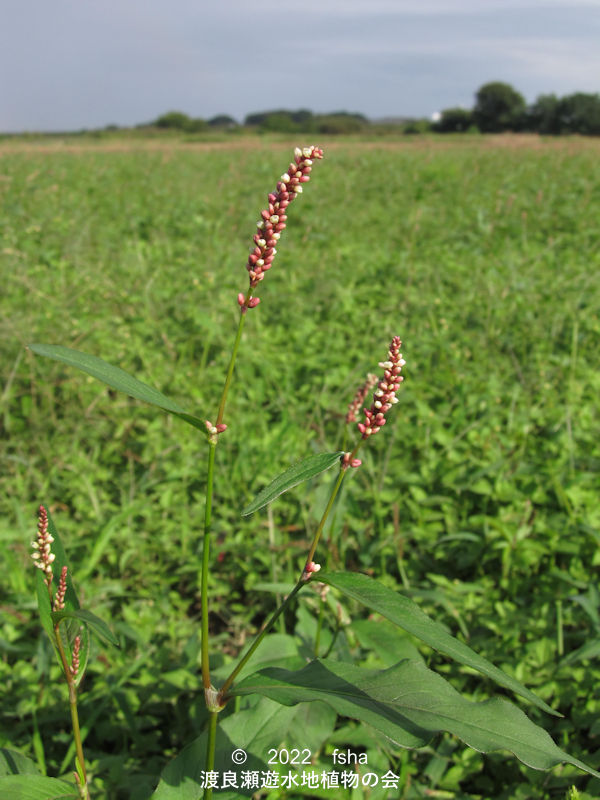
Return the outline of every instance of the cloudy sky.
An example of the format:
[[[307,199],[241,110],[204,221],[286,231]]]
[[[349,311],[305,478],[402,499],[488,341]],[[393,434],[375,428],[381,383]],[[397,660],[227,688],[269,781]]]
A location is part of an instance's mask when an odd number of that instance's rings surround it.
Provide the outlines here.
[[[275,108],[307,108],[319,112],[344,109],[376,118],[387,116],[428,116],[440,109],[458,105],[472,106],[475,89],[492,79],[512,83],[529,101],[543,93],[600,92],[600,0],[359,0],[210,0],[3,0],[0,28],[0,131],[59,130],[101,127],[107,124],[129,125],[151,120],[173,108],[204,119],[225,112],[241,121],[247,113]]]

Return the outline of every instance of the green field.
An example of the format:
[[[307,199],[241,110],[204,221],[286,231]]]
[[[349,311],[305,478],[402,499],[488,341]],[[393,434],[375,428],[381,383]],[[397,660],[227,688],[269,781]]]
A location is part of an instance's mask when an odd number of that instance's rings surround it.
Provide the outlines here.
[[[376,371],[393,334],[404,339],[405,382],[386,429],[362,450],[363,467],[351,476],[317,560],[369,574],[402,591],[472,647],[519,680],[565,716],[555,719],[516,700],[570,754],[600,769],[600,595],[596,583],[600,564],[600,314],[600,141],[508,137],[327,142],[308,189],[292,206],[274,267],[260,288],[261,306],[249,313],[217,458],[211,624],[216,667],[232,659],[274,606],[266,583],[292,583],[331,487],[329,474],[275,501],[269,512],[242,519],[239,512],[272,477],[303,456],[340,448],[347,405],[367,372]],[[86,605],[109,622],[123,644],[119,650],[95,647],[79,708],[98,798],[147,799],[164,765],[201,731],[206,715],[199,677],[199,570],[205,482],[205,440],[182,423],[24,348],[30,342],[59,343],[100,356],[158,388],[203,418],[214,419],[238,317],[237,293],[247,288],[246,258],[258,215],[297,143],[261,138],[225,143],[139,141],[0,144],[0,353],[0,534],[4,556],[0,745],[27,754],[52,777],[72,769],[67,693],[38,622],[29,542],[35,537],[37,505],[48,503],[70,556],[77,588]],[[402,798],[562,799],[573,784],[583,798],[600,796],[600,782],[568,767],[537,773],[504,753],[482,756],[449,736],[437,737],[425,751],[378,750],[371,734],[346,721],[319,746],[325,756],[346,743],[367,749],[370,766],[403,774]],[[397,654],[382,622],[368,648],[352,625],[337,641],[363,665],[388,666]],[[472,700],[499,693],[493,685],[422,647],[424,658]],[[305,643],[314,637],[316,602],[308,592],[281,627]],[[330,619],[322,633],[325,648],[336,620]],[[302,744],[297,730],[290,731],[287,746]],[[366,613],[345,604],[354,620]]]

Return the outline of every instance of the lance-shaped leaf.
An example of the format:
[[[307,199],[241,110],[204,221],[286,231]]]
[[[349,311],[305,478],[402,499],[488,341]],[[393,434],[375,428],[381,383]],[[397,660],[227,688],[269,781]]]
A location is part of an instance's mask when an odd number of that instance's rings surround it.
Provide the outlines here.
[[[283,493],[297,485],[317,475],[333,466],[336,462],[340,461],[343,451],[327,453],[311,456],[295,464],[278,476],[256,496],[254,500],[242,510],[242,516],[247,516],[267,505]]]
[[[28,348],[35,353],[74,367],[103,382],[112,388],[121,391],[130,396],[160,408],[178,417],[206,433],[205,421],[187,412],[179,405],[154,388],[140,381],[122,369],[112,365],[97,357],[73,349],[58,345],[36,344],[29,344]]]
[[[100,638],[110,644],[119,646],[119,642],[105,622],[101,619],[91,612],[83,609],[66,609],[61,611],[52,612],[52,619],[55,624],[66,618],[70,618],[82,620]]]
[[[508,701],[496,698],[480,702],[472,702],[462,697],[447,681],[420,662],[405,660],[384,671],[362,669],[349,663],[316,660],[297,672],[274,668],[265,669],[243,681],[231,691],[231,695],[261,694],[285,705],[293,705],[300,702],[320,700],[329,704],[340,714],[368,723],[398,745],[411,748],[425,746],[435,734],[446,731],[456,736],[481,753],[507,749],[528,766],[542,770],[549,769],[563,762],[569,763],[596,777],[600,774],[559,748],[545,730],[536,725],[519,709]]]
[[[77,800],[80,796],[79,792],[75,785],[59,779],[33,775],[11,775],[4,777],[0,777],[0,797],[12,800]]]
[[[519,682],[476,653],[468,646],[453,636],[441,625],[429,617],[414,603],[409,599],[364,574],[339,572],[340,573],[319,573],[318,580],[338,589],[343,593],[382,615],[402,629],[415,636],[434,649],[449,656],[455,660],[476,670],[531,702],[538,707],[555,716],[562,716]]]

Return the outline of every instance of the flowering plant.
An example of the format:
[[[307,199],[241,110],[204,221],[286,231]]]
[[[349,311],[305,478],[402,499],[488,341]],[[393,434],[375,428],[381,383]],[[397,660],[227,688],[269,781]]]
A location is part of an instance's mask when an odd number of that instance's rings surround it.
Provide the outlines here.
[[[358,768],[322,778],[312,770],[290,770],[278,754],[299,706],[312,703],[329,721],[321,745],[333,731],[336,715],[366,723],[391,744],[403,748],[424,747],[437,732],[448,731],[479,751],[508,750],[529,767],[543,770],[565,761],[595,776],[599,774],[562,750],[516,706],[501,698],[475,702],[463,698],[445,679],[427,667],[417,650],[383,671],[354,665],[337,649],[334,634],[323,657],[318,657],[319,646],[314,647],[315,656],[307,664],[297,649],[290,657],[272,657],[257,670],[255,655],[300,592],[314,592],[324,610],[332,594],[360,604],[428,646],[487,677],[550,714],[557,713],[513,677],[501,671],[428,616],[408,598],[365,574],[321,569],[317,548],[349,469],[360,469],[359,449],[384,428],[403,379],[404,360],[399,336],[393,335],[379,378],[370,374],[350,405],[345,422],[356,427],[357,441],[352,449],[346,448],[347,432],[340,450],[309,456],[272,480],[240,514],[247,517],[272,503],[279,495],[331,468],[339,470],[296,581],[234,665],[218,670],[212,665],[209,588],[214,567],[211,555],[213,493],[216,454],[220,438],[235,421],[225,423],[225,411],[247,313],[261,302],[254,293],[272,266],[286,225],[288,208],[310,179],[314,161],[323,157],[320,147],[296,148],[293,161],[281,176],[261,215],[247,262],[249,289],[238,294],[239,322],[215,417],[198,416],[135,377],[97,357],[57,345],[31,344],[31,351],[75,367],[117,389],[161,409],[193,427],[207,441],[206,491],[200,584],[201,606],[201,676],[207,716],[204,732],[167,766],[153,796],[156,800],[210,797],[216,789],[222,798],[249,796],[262,789],[353,787],[355,779],[364,787],[378,786],[383,798],[398,788],[401,777],[390,768],[384,775],[361,769],[358,758],[353,763]],[[81,798],[88,797],[89,787],[76,709],[76,690],[86,668],[89,630],[109,641],[114,639],[105,624],[79,606],[62,546],[46,507],[42,506],[34,556],[38,567],[38,602],[42,623],[55,645],[69,690],[76,750],[77,785]],[[272,747],[265,752],[264,728],[269,722]],[[361,413],[361,408],[372,389],[372,403]],[[65,790],[63,781],[58,781],[47,789]],[[335,627],[338,634],[344,622],[340,613]],[[58,574],[58,590],[53,596],[51,587]],[[340,753],[339,765],[352,763]],[[309,748],[309,762],[312,767],[314,754]]]

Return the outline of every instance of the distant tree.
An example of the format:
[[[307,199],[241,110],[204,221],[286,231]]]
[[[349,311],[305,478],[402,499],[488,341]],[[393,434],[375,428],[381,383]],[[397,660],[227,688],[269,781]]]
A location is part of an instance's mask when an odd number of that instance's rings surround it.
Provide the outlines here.
[[[318,133],[334,135],[357,133],[363,130],[368,123],[366,119],[363,115],[344,112],[337,112],[330,114],[316,115],[314,119],[314,127]]]
[[[206,121],[200,118],[191,118],[185,113],[178,111],[169,111],[156,119],[152,124],[159,128],[177,130],[194,133],[199,132],[205,129],[207,125]]]
[[[464,132],[468,130],[473,124],[473,115],[471,111],[460,107],[453,107],[442,111],[440,119],[434,123],[432,127],[435,131],[443,133]]]
[[[154,124],[156,127],[170,129],[187,130],[191,122],[190,117],[185,113],[178,111],[170,111],[157,118]]]
[[[481,132],[499,132],[509,130],[517,130],[522,127],[526,106],[523,96],[510,85],[502,82],[492,82],[482,86],[476,93],[476,101],[473,111],[473,120]]]
[[[227,128],[232,128],[237,126],[238,124],[235,119],[230,116],[225,114],[221,114],[214,117],[208,120],[208,124],[210,127]]]
[[[559,107],[559,100],[555,94],[538,96],[534,104],[527,109],[525,126],[528,130],[535,131],[542,134],[559,134],[561,130]]]
[[[305,109],[300,109],[294,112],[291,112],[293,119],[302,130],[310,130],[313,117],[313,113],[309,110]]]
[[[276,109],[267,111],[251,113],[247,115],[244,121],[244,126],[261,127],[272,130],[294,130],[299,127],[305,130],[309,127],[310,120],[312,119],[312,112],[305,109],[294,111],[283,109]]]
[[[560,132],[578,133],[585,135],[600,135],[600,95],[583,93],[579,92],[562,98],[558,102],[558,112]]]
[[[204,119],[200,118],[191,118],[188,123],[184,130],[194,133],[200,132],[206,129],[207,123]]]
[[[403,134],[408,135],[415,135],[429,133],[432,129],[432,123],[427,119],[414,119],[410,120],[407,120],[402,129]]]
[[[260,125],[262,130],[276,132],[293,132],[297,130],[297,124],[294,120],[291,112],[282,111],[270,113],[265,117]]]

